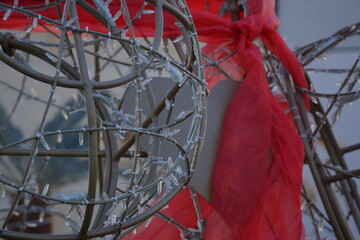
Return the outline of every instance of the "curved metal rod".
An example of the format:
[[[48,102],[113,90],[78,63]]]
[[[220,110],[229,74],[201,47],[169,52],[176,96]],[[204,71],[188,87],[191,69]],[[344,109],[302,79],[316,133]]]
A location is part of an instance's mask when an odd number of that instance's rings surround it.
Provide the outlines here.
[[[77,234],[65,234],[61,235],[43,234],[35,234],[18,232],[10,231],[4,231],[3,237],[11,239],[24,240],[50,240],[48,239],[57,240],[65,240],[63,239],[72,240],[78,240],[83,239]],[[151,209],[148,209],[148,216],[144,216],[140,215],[135,217],[124,223],[123,222],[123,227],[126,228],[145,221],[151,216],[155,214],[155,213],[159,211],[168,203],[169,199],[160,199],[157,203],[153,205]],[[84,237],[86,239],[100,237],[110,234],[114,233],[118,228],[118,224],[109,227],[98,229],[88,231]],[[176,186],[169,196],[170,200],[175,197],[176,193],[182,189],[184,185],[180,184]]]
[[[172,173],[180,163],[185,162],[187,171],[187,177],[190,173],[190,164],[189,160],[186,155],[186,152],[180,144],[175,140],[158,133],[149,132],[144,129],[140,130],[138,129],[122,127],[123,128],[111,127],[101,127],[99,128],[88,129],[66,130],[61,133],[71,133],[85,131],[89,132],[104,131],[127,131],[135,133],[139,133],[146,135],[157,137],[168,141],[176,146],[181,154],[183,158],[179,158],[174,162],[172,167],[168,168],[166,172],[162,175],[154,182],[150,184],[136,189],[135,192],[140,192],[144,190],[149,189],[155,186],[163,179],[164,179]],[[59,203],[68,204],[91,205],[96,205],[106,203],[110,203],[125,199],[127,197],[133,193],[126,192],[126,194],[114,197],[112,199],[104,200],[95,200],[86,202],[73,200],[67,201],[63,199],[54,197],[46,196],[40,194],[26,189],[24,189],[21,191],[29,193],[39,198]],[[17,189],[22,189],[22,186],[13,183],[1,177],[0,178],[0,182]],[[43,136],[49,136],[58,134],[58,131],[48,132],[43,134]],[[36,137],[26,139],[29,140],[34,140]],[[189,179],[185,180],[188,181]]]

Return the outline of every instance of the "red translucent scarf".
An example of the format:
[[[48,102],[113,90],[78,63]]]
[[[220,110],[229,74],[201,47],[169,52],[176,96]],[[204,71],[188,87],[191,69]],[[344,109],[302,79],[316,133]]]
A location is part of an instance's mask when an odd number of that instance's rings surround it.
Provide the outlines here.
[[[279,60],[291,74],[296,85],[303,88],[307,87],[301,65],[275,29],[279,24],[274,12],[274,0],[249,0],[250,17],[234,22],[216,15],[218,9],[222,2],[218,0],[208,1],[210,12],[205,12],[205,0],[188,1],[200,41],[206,43],[203,52],[215,61],[221,59],[231,52],[237,51],[232,57],[221,63],[221,67],[231,74],[233,79],[242,80],[241,84],[229,106],[224,118],[222,135],[212,179],[212,199],[210,204],[199,196],[199,200],[206,222],[205,239],[263,240],[282,239],[302,239],[304,234],[301,219],[300,203],[303,156],[303,146],[293,124],[291,117],[284,114],[284,110],[269,89],[268,82],[263,65],[262,56],[258,47],[252,42],[256,39],[261,39],[264,44]],[[169,204],[166,214],[182,223],[186,227],[195,229],[197,217],[193,210],[193,205],[189,192],[185,188]],[[177,228],[156,217],[149,227],[140,226],[137,235],[129,235],[124,239],[181,239]],[[138,36],[153,36],[154,16],[146,15],[133,23]],[[33,22],[20,14],[13,12],[6,23],[0,20],[0,28],[19,29]],[[79,7],[79,17],[82,27],[88,26],[90,30],[108,32],[90,15]],[[171,15],[164,13],[164,37],[175,38],[180,34],[174,23],[174,19]],[[210,89],[218,82],[225,79],[222,75],[214,75],[215,68],[205,68],[205,75]],[[128,0],[130,15],[135,14],[143,2],[139,0]],[[51,18],[57,18],[56,10],[48,10],[38,13]],[[119,9],[119,1],[113,1],[109,9],[114,15]],[[20,5],[42,3],[43,0],[20,1]],[[124,21],[120,19],[116,24],[123,25]],[[309,106],[308,99],[304,96],[305,104]],[[12,0],[2,1],[12,5]],[[269,166],[269,155],[273,156]]]
[[[303,239],[300,204],[303,155],[303,144],[296,131],[291,118],[284,114],[284,110],[269,89],[268,82],[263,65],[262,56],[258,47],[253,42],[256,38],[260,38],[266,47],[275,55],[291,74],[295,83],[299,86],[307,87],[301,65],[279,35],[274,29],[276,22],[275,16],[266,12],[262,15],[254,14],[237,22],[231,22],[225,19],[213,17],[206,17],[206,21],[202,22],[197,29],[200,41],[209,43],[202,51],[216,60],[221,59],[230,52],[236,51],[235,55],[222,63],[222,67],[233,73],[232,77],[239,78],[244,77],[233,99],[228,107],[223,123],[222,135],[212,179],[212,197],[211,204],[221,219],[208,217],[206,239]],[[216,225],[222,223],[231,232],[218,234]],[[222,79],[215,75],[209,75],[210,86]],[[268,158],[272,154],[272,161],[270,167]],[[305,103],[308,107],[308,99],[304,96]],[[265,16],[272,16],[272,19],[266,19]],[[202,24],[209,26],[203,28]]]

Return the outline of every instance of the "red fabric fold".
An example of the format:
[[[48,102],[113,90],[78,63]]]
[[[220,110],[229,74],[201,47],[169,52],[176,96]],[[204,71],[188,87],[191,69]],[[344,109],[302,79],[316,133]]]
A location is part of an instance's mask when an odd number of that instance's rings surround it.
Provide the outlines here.
[[[159,215],[155,215],[150,222],[145,223],[138,227],[135,234],[129,234],[121,239],[128,240],[181,240],[181,237],[180,233],[182,232],[183,236],[187,236],[185,232],[181,229],[170,223]],[[182,190],[172,199],[167,208],[161,211],[161,212],[171,219],[176,221],[186,228],[191,229],[197,229],[197,220],[198,220],[194,205],[189,188],[187,187]],[[197,195],[197,199],[199,203],[201,213],[204,218],[208,218],[209,214],[214,214],[212,208],[209,203],[199,195]]]
[[[301,65],[282,39],[269,23],[277,22],[263,18],[267,16],[275,16],[259,11],[264,15],[254,15],[233,23],[224,19],[212,22],[221,25],[219,36],[216,40],[211,36],[211,48],[204,48],[205,54],[216,53],[219,48],[225,48],[229,51],[237,51],[231,59],[233,65],[240,66],[244,78],[235,96],[229,106],[224,118],[222,136],[212,180],[212,206],[224,221],[231,233],[226,239],[303,239],[303,233],[300,206],[302,165],[303,161],[303,145],[290,118],[284,114],[283,110],[269,89],[268,83],[263,65],[261,52],[253,42],[257,38],[261,38],[264,44],[280,61],[289,71],[297,85],[307,87]],[[208,232],[206,236],[210,239],[214,239],[216,222],[208,221]],[[202,32],[203,29],[198,29],[199,38],[206,41],[206,33]],[[210,77],[210,82],[222,80]],[[221,59],[221,54],[217,54],[214,60]],[[268,158],[273,155],[270,164]],[[308,106],[308,101],[306,97],[304,99]]]

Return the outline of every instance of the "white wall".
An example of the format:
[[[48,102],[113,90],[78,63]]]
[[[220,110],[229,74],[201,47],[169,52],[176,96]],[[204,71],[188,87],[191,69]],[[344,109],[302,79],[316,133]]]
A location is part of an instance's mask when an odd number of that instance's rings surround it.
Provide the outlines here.
[[[313,41],[330,35],[339,29],[346,26],[360,21],[360,0],[278,0],[278,16],[281,22],[279,30],[281,34],[286,40],[287,44],[292,48],[298,47]]]

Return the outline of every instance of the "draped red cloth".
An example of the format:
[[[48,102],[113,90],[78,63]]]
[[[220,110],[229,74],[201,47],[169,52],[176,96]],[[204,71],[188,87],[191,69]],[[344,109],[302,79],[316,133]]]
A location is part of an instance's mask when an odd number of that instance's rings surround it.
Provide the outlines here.
[[[182,232],[183,236],[189,236],[186,232],[174,225],[169,223],[169,221],[160,217],[156,216],[146,223],[141,225],[137,229],[136,234],[130,234],[121,239],[128,240],[148,240],[169,239],[173,240],[177,239],[181,239],[179,232]],[[168,205],[167,209],[160,211],[164,214],[169,218],[176,221],[187,228],[193,229],[197,229],[197,214],[194,207],[194,203],[191,196],[191,193],[188,188],[187,188],[180,191]],[[197,199],[198,199],[202,216],[206,218],[214,212],[211,207],[209,203],[199,195],[197,195]]]
[[[264,10],[271,10],[265,6],[257,9],[262,15],[256,14],[255,9],[253,15],[237,22],[231,22],[223,18],[208,17],[198,25],[197,29],[200,41],[210,42],[204,49],[205,54],[215,57],[215,60],[223,58],[229,52],[236,51],[235,55],[223,63],[222,67],[232,65],[241,67],[236,74],[244,77],[241,84],[226,113],[223,123],[222,136],[212,180],[212,206],[221,217],[231,232],[227,237],[217,235],[217,231],[211,231],[215,226],[209,218],[206,239],[303,239],[303,231],[301,219],[300,201],[301,178],[303,159],[303,145],[290,118],[284,114],[284,110],[269,89],[260,50],[253,42],[256,38],[260,38],[266,47],[276,56],[292,75],[297,85],[307,87],[300,64],[279,35],[274,29],[277,22],[275,16]],[[216,76],[210,79],[210,83],[220,81]],[[268,159],[270,154],[274,156],[270,165]],[[265,19],[266,15],[275,19]],[[229,51],[220,50],[225,48]],[[203,27],[204,24],[210,28]]]
[[[33,18],[29,17],[22,13],[13,10],[9,17],[6,21],[1,20],[6,12],[1,10],[0,15],[0,28],[7,29],[25,30],[32,24]],[[154,14],[143,14],[142,16],[132,23],[136,35],[140,37],[145,36],[150,37],[154,36],[155,20]],[[108,29],[101,24],[98,19],[97,19],[78,4],[77,9],[81,29],[85,29],[86,26],[89,30],[108,33]],[[163,37],[173,39],[177,37],[181,34],[178,27],[174,25],[175,17],[164,10],[163,14],[164,26]],[[208,4],[208,10],[215,15],[223,1],[221,0],[197,0],[188,2],[189,8],[205,11],[206,1]],[[37,7],[35,12],[43,17],[45,17],[56,20],[59,19],[59,14],[55,7],[43,8]],[[144,0],[126,0],[131,19],[133,18],[143,5]],[[17,5],[25,8],[31,6],[40,6],[44,5],[44,0],[19,0]],[[113,17],[121,8],[120,1],[113,1],[107,6]],[[116,21],[116,23],[119,27],[123,27],[125,23],[124,17],[120,16]],[[38,19],[39,24],[43,24],[56,32],[55,26],[49,26],[44,20]],[[3,0],[0,2],[12,6],[15,0]],[[41,27],[38,27],[32,31],[41,32],[47,32],[47,30]],[[97,8],[95,4],[92,0],[85,0],[85,2],[96,8]],[[147,4],[144,9],[147,10],[153,10],[154,8],[151,4]],[[59,9],[62,13],[65,1],[63,0],[59,5]]]
[[[274,0],[248,0],[250,16],[233,23],[228,18],[215,15],[222,2],[218,0],[208,1],[210,12],[205,12],[206,0],[188,1],[200,41],[206,43],[203,52],[213,60],[219,60],[234,52],[233,56],[218,64],[235,79],[242,81],[236,94],[228,107],[223,123],[222,135],[212,179],[212,199],[210,204],[200,197],[199,201],[206,221],[205,239],[243,240],[304,239],[304,234],[301,219],[300,203],[303,156],[303,144],[296,131],[291,117],[285,114],[281,103],[276,100],[269,88],[261,53],[254,40],[260,39],[264,44],[279,60],[290,73],[296,85],[302,88],[307,88],[301,65],[275,29],[279,23],[274,12]],[[197,215],[191,211],[193,204],[187,189],[180,192],[169,204],[169,208],[166,213],[189,228],[196,228]],[[148,228],[141,226],[137,234],[125,237],[127,239],[180,239],[179,230],[162,220],[155,218]],[[154,16],[146,15],[133,23],[138,35],[152,36],[154,31]],[[170,14],[164,13],[164,37],[175,38],[180,34],[174,23],[174,19]],[[83,27],[88,25],[91,30],[106,31],[95,19],[83,10],[79,9],[80,20]],[[20,28],[27,22],[31,24],[22,14],[12,13],[10,21],[0,23],[0,28]],[[209,67],[204,70],[210,89],[218,82],[225,79],[224,75],[218,74],[215,68]],[[128,1],[131,16],[136,13],[143,1]],[[119,0],[109,6],[113,15],[119,8]],[[58,18],[54,10],[44,11],[44,16]],[[30,5],[39,1],[19,1]],[[308,99],[303,95],[306,106],[309,106]],[[125,23],[120,19],[117,24],[121,25]],[[10,4],[14,1],[4,1]]]

